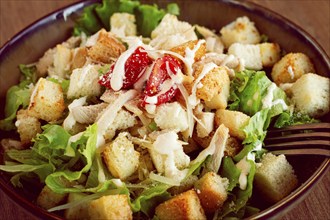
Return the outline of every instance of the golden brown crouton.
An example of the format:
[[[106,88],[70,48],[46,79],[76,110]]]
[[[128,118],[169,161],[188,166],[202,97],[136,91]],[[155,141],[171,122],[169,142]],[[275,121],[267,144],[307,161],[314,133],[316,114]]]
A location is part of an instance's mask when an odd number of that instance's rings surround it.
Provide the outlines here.
[[[241,143],[237,138],[233,137],[230,136],[227,140],[224,153],[226,157],[227,156],[233,157],[241,151],[242,147],[243,147]]]
[[[49,81],[43,78],[40,78],[34,89],[28,109],[28,113],[30,116],[38,118],[49,122],[51,121],[55,121],[61,118],[63,112],[65,108],[65,106],[62,88],[59,84]]]
[[[200,203],[199,199],[195,190],[189,190],[170,199],[161,204],[156,207],[156,215],[160,220],[173,219],[181,220],[182,219],[189,220],[206,219],[206,217],[204,213],[204,211]]]
[[[22,144],[25,145],[31,143],[32,138],[34,138],[35,137],[37,133],[41,133],[42,132],[41,128],[41,124],[37,118],[33,117],[28,114],[28,110],[22,110],[24,109],[17,111],[17,120],[15,124],[17,127],[17,132],[19,133]]]
[[[59,205],[63,202],[64,202],[68,194],[67,193],[61,194],[53,192],[46,184],[38,196],[37,201],[38,206],[39,206],[45,209],[49,209]]]
[[[193,131],[193,135],[192,137],[201,147],[206,148],[208,147],[214,134],[214,131],[213,131],[207,136],[203,138],[199,137],[198,136],[196,130],[194,133]]]
[[[73,70],[77,68],[82,68],[86,62],[87,54],[87,48],[83,47],[78,48],[74,49],[71,68]]]
[[[221,178],[220,176],[213,172],[208,172],[194,184],[196,190],[202,206],[205,212],[210,213],[214,212],[218,209],[222,207],[223,204],[227,198],[227,195],[226,188],[228,184],[228,179],[224,178]]]
[[[127,195],[120,194],[122,195],[112,195],[104,196],[96,200],[91,201],[88,210],[90,219],[122,219],[129,220],[133,218],[132,215],[132,211],[129,204]]]
[[[132,142],[127,138],[125,133],[120,133],[116,139],[112,142],[106,145],[102,153],[103,158],[108,169],[114,177],[119,178],[123,180],[130,176],[137,170],[139,163],[139,153],[134,150],[134,146]]]
[[[93,61],[105,63],[111,63],[113,62],[113,58],[118,58],[122,52],[126,50],[125,46],[114,37],[112,36],[107,32],[103,29],[99,31],[98,38],[95,44],[89,48],[88,47],[87,53],[89,58],[90,57]]]
[[[254,183],[259,190],[266,199],[270,201],[275,203],[275,202],[279,201],[292,192],[298,184],[298,180],[296,176],[292,167],[286,159],[285,155],[276,156],[270,153],[266,153],[262,158],[261,163],[257,163]]]
[[[172,51],[179,54],[184,57],[185,56],[186,56],[187,49],[190,50],[194,50],[197,45],[199,40],[191,40],[193,41],[189,41],[173,48],[170,50]],[[197,51],[194,54],[194,58],[195,62],[196,62],[202,58],[205,55],[206,51],[206,45],[207,44],[203,43],[197,48],[196,47]]]
[[[69,208],[65,210],[64,217],[65,215],[65,219],[72,220],[80,220],[89,219],[88,206],[89,208],[89,202],[84,202],[80,204]],[[82,199],[87,195],[83,193],[69,193],[67,201],[67,203],[69,203],[81,200]]]
[[[244,140],[245,136],[243,129],[248,123],[250,119],[251,118],[247,115],[241,112],[222,109],[219,109],[216,111],[215,122],[217,126],[224,124],[229,130],[229,134],[232,136],[236,137],[241,140]]]
[[[283,83],[290,83],[294,82],[298,79],[304,74],[308,73],[315,72],[314,67],[309,57],[302,53],[289,53],[283,57],[273,66],[271,74],[272,80],[278,85],[282,84]]]
[[[52,49],[48,49],[45,53],[38,61],[36,65],[37,71],[39,77],[43,77],[47,75],[48,68],[51,66],[52,66],[54,59],[54,54],[56,53],[56,49],[54,48],[50,48]]]

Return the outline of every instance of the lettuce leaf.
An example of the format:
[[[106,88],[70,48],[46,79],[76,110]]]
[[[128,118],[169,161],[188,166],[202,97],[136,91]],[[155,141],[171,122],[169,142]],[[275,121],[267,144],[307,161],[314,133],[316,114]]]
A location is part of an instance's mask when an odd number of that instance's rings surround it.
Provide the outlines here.
[[[293,125],[303,124],[312,123],[316,123],[320,121],[318,120],[310,117],[306,114],[304,114],[299,112],[295,113],[297,112],[291,114],[289,111],[283,111],[285,112],[281,113],[275,122],[274,127],[279,128],[280,128]]]
[[[19,84],[13,86],[8,90],[6,95],[5,114],[5,118],[0,121],[0,130],[11,130],[15,129],[14,120],[16,116],[17,111],[21,108],[26,108],[29,104],[31,93],[31,89],[27,86],[33,83],[35,83],[37,79],[36,68],[34,65],[29,67],[21,64],[19,68],[22,75],[22,78]]]
[[[110,18],[114,13],[119,12],[124,12],[132,14],[134,13],[134,9],[141,3],[139,1],[123,0],[102,0],[102,5],[98,5],[95,9],[95,10],[103,25],[109,32],[110,28]]]
[[[227,178],[229,180],[229,184],[227,190],[227,191],[231,192],[238,184],[238,180],[241,172],[235,165],[234,162],[231,157],[226,156],[226,157],[223,158],[222,165],[220,172],[220,176],[223,177]]]
[[[77,141],[70,143],[73,149],[80,154],[75,154],[79,157],[79,161],[83,164],[82,168],[75,171],[71,171],[73,170],[68,168],[53,173],[47,177],[45,182],[50,189],[55,192],[59,193],[72,192],[77,192],[66,186],[61,179],[63,178],[69,181],[69,182],[74,181],[80,179],[83,173],[87,173],[91,168],[96,148],[97,134],[97,125],[95,124],[88,127],[81,137]]]
[[[167,200],[171,197],[170,193],[166,191],[171,187],[171,186],[161,183],[156,183],[156,182],[142,192],[132,203],[131,201],[131,207],[134,213],[135,212],[141,211],[145,214],[150,217],[153,216],[153,210],[157,204]]]

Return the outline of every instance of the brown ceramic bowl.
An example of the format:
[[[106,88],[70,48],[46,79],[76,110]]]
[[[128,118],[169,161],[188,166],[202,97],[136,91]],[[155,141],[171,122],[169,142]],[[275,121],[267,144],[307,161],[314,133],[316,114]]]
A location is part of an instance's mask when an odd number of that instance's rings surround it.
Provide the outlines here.
[[[258,29],[261,33],[268,35],[270,40],[278,43],[285,51],[296,52],[302,52],[308,55],[315,64],[317,73],[325,75],[330,73],[330,59],[319,45],[304,31],[279,15],[272,12],[266,9],[251,3],[227,0],[219,1],[197,1],[185,1],[177,1],[181,10],[180,18],[194,24],[194,23],[206,26],[213,29],[218,30],[224,25],[234,20],[239,16],[245,15],[255,22]],[[18,82],[19,76],[18,65],[31,63],[37,60],[48,49],[63,41],[70,36],[74,24],[74,20],[81,11],[84,6],[91,4],[95,2],[90,0],[85,2],[77,3],[55,12],[47,16],[36,22],[15,36],[0,49],[0,118],[3,118],[3,108],[5,101],[5,95],[8,88]],[[281,201],[273,205],[266,204],[255,202],[263,210],[256,215],[251,217],[251,219],[261,219],[278,218],[278,217],[304,199],[306,195],[325,172],[330,160],[320,156],[300,156],[298,157],[288,157],[299,179],[300,185],[295,191]],[[12,186],[9,181],[9,177],[5,172],[0,172],[0,188],[14,201],[38,217],[45,219],[61,219],[62,217],[56,213],[50,213],[40,208],[34,203],[37,193],[34,186],[29,186],[24,189],[17,189]],[[168,1],[156,1],[161,6],[167,5]],[[1,131],[0,139],[10,134]],[[254,195],[253,201],[258,201],[258,195]],[[2,163],[2,152],[0,155],[0,163]],[[325,120],[329,121],[329,116]]]

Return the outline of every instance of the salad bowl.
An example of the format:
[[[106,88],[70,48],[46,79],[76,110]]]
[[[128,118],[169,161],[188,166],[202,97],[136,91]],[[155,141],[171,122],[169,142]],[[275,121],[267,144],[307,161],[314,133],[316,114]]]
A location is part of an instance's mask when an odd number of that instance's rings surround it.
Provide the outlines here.
[[[247,2],[231,1],[203,1],[203,5],[198,1],[177,1],[181,11],[180,19],[205,26],[216,30],[240,16],[245,15],[255,22],[260,32],[265,34],[273,41],[278,43],[287,51],[299,51],[309,55],[316,66],[316,72],[322,75],[326,75],[330,73],[330,61],[323,49],[307,34],[298,27],[294,25],[280,16],[261,7]],[[94,1],[86,1],[77,3],[57,11],[41,19],[18,34],[3,46],[0,51],[0,74],[1,102],[0,106],[4,106],[5,100],[5,94],[9,87],[17,83],[19,79],[19,72],[17,66],[22,63],[31,63],[37,60],[48,49],[65,40],[71,35],[75,20],[84,7],[96,2]],[[262,211],[256,215],[251,217],[253,219],[260,219],[277,218],[295,205],[305,197],[310,190],[326,171],[330,160],[317,156],[302,156],[300,157],[290,157],[289,160],[296,172],[301,184],[292,194],[274,205],[266,207],[262,207]],[[13,200],[42,219],[61,219],[62,217],[46,211],[38,207],[31,201],[35,200],[36,195],[34,194],[33,187],[22,189],[16,189],[11,186],[7,175],[1,172],[0,183],[1,189]],[[155,1],[161,7],[163,7],[169,2],[165,1]],[[1,133],[1,138],[10,134]],[[1,118],[3,118],[3,112],[1,112]],[[330,119],[327,116],[325,120]],[[2,164],[2,156],[0,162]]]

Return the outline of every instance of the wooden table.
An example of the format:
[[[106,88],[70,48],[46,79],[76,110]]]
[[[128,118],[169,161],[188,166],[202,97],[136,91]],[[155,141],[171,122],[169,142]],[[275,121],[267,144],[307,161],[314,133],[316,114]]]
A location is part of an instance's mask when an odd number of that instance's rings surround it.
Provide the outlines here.
[[[256,3],[277,12],[300,26],[313,36],[321,45],[330,56],[330,0],[292,0],[288,1],[282,0],[250,0]],[[78,0],[0,0],[0,44],[1,46],[12,36],[34,21],[54,10],[77,1]],[[306,219],[306,220],[315,219],[330,219],[330,198],[329,200],[330,173],[328,172],[323,178],[314,188],[304,201],[284,215],[283,220]],[[19,206],[14,203],[0,190],[0,219],[37,219]]]

